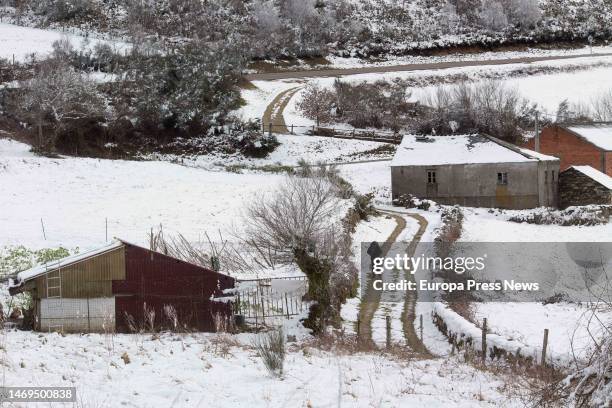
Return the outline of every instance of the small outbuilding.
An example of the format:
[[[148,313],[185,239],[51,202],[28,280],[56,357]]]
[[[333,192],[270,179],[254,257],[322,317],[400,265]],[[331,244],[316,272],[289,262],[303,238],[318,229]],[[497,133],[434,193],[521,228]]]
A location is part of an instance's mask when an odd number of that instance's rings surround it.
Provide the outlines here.
[[[114,331],[127,332],[153,326],[157,328],[170,327],[177,323],[183,327],[203,331],[214,331],[214,317],[220,314],[229,318],[232,305],[214,300],[225,290],[234,287],[234,279],[229,276],[159,253],[119,240],[98,249],[68,257],[21,272],[10,282],[9,293],[13,295],[23,292],[29,292],[33,299],[34,329],[44,331],[87,332]]]
[[[492,207],[514,209],[526,209],[540,206],[557,207],[559,159],[521,148],[484,134],[433,136],[409,135],[404,137],[396,152],[391,164],[392,194],[394,201],[408,195],[424,199],[430,199],[442,204],[478,207]]]
[[[577,206],[594,204],[607,205],[612,205],[612,177],[605,174],[589,166],[573,166],[560,173],[559,180],[559,204],[562,209],[571,206]]]
[[[572,166],[589,166],[612,177],[612,122],[596,122],[594,123],[557,123],[544,127],[539,135],[529,140],[527,147],[548,155],[560,158],[560,170],[564,171]]]

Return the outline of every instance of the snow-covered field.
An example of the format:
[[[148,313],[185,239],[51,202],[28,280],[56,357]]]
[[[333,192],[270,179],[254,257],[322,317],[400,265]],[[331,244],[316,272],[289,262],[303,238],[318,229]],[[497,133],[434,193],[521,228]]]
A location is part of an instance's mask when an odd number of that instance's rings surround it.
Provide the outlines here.
[[[150,158],[168,161],[180,160],[183,164],[194,167],[211,170],[219,170],[229,166],[259,167],[271,165],[296,166],[301,159],[312,164],[319,163],[332,164],[336,163],[360,161],[371,159],[391,158],[392,154],[383,154],[371,152],[386,143],[358,140],[351,140],[303,135],[275,135],[281,144],[267,158],[249,158],[239,154],[229,156],[220,154],[196,155],[190,157],[171,155],[151,155]]]
[[[593,344],[592,339],[601,339],[605,332],[602,324],[612,324],[612,313],[596,312],[594,317],[592,310],[585,305],[569,303],[544,304],[531,302],[527,303],[518,302],[514,303],[483,302],[475,304],[475,318],[479,321],[486,317],[490,332],[502,335],[508,339],[519,341],[529,347],[541,350],[543,339],[544,329],[549,329],[547,354],[550,358],[565,364],[571,364],[575,358],[582,361],[589,357]]]
[[[560,102],[567,100],[571,103],[588,103],[603,92],[612,90],[612,67],[598,67],[570,72],[554,73],[512,77],[504,81],[509,87],[517,89],[521,95],[537,105],[545,114],[554,115]],[[413,98],[425,102],[434,90],[434,86],[414,90]]]
[[[270,174],[238,174],[192,168],[166,162],[107,160],[76,158],[51,159],[36,156],[29,152],[29,146],[5,139],[0,140],[0,245],[23,245],[30,248],[65,246],[84,249],[101,245],[115,236],[139,244],[147,244],[147,233],[161,224],[169,232],[179,232],[193,240],[204,239],[204,233],[215,234],[220,230],[229,238],[234,228],[239,232],[243,207],[257,195],[274,189],[283,176]],[[108,220],[108,236],[106,232],[106,220]]]
[[[77,391],[78,407],[193,407],[197,406],[234,407],[399,407],[403,406],[454,407],[519,407],[519,402],[502,393],[503,379],[481,371],[452,359],[417,360],[388,358],[376,353],[346,355],[323,352],[313,348],[289,343],[284,379],[275,379],[268,374],[256,352],[250,347],[251,337],[247,335],[233,336],[226,354],[223,344],[214,345],[215,335],[197,334],[177,335],[164,333],[154,338],[150,335],[65,335],[10,331],[2,334],[4,386],[75,386]],[[127,365],[122,356],[130,358]]]
[[[566,99],[573,103],[588,103],[602,92],[612,89],[612,57],[588,57],[566,60],[559,60],[492,66],[479,66],[430,70],[349,75],[342,77],[343,80],[355,83],[364,81],[369,82],[398,78],[414,80],[418,82],[437,82],[444,84],[451,77],[460,75],[466,79],[476,82],[489,78],[494,78],[505,82],[509,87],[516,88],[522,96],[537,104],[544,113],[551,115],[555,113],[559,103]],[[296,106],[301,97],[303,90],[299,90],[290,100],[284,112],[285,123],[310,127],[314,122],[302,116]],[[411,100],[426,102],[438,85],[411,87]],[[284,81],[272,81],[264,86],[267,90],[275,88],[281,90],[305,84],[286,80]],[[336,78],[312,78],[307,81],[325,87],[331,87]],[[544,71],[548,68],[555,69],[572,69],[568,72],[558,72],[529,74],[529,70],[536,68]],[[245,112],[264,111],[260,108],[246,108]],[[455,86],[451,84],[442,86],[450,87]]]
[[[108,44],[120,51],[125,50],[128,46],[126,43],[118,41],[101,40],[54,30],[47,30],[25,27],[4,23],[0,23],[0,58],[19,61],[25,61],[31,54],[35,54],[37,58],[43,57],[53,50],[52,46],[54,42],[63,38],[69,39],[74,47],[78,49],[84,48],[91,49],[100,42]]]

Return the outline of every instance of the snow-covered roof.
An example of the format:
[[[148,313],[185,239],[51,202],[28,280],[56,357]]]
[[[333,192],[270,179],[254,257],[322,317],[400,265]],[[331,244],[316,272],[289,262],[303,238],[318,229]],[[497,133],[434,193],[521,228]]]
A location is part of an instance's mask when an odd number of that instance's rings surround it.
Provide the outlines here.
[[[54,261],[36,266],[30,269],[18,273],[16,279],[11,286],[18,286],[27,281],[44,274],[81,261],[119,248],[123,246],[124,242],[117,240],[100,248],[70,256]]]
[[[604,173],[599,171],[591,166],[586,165],[582,166],[572,166],[572,168],[580,172],[599,183],[607,188],[612,190],[612,177],[611,177]]]
[[[605,150],[612,151],[612,123],[595,123],[591,124],[584,124],[567,126],[567,129],[577,134],[589,142],[598,147]]]
[[[525,162],[543,160],[559,160],[551,156],[547,156],[517,147],[485,135],[471,134],[473,135],[429,136],[408,135],[404,137],[392,161],[391,166],[417,166],[459,164],[506,163]]]

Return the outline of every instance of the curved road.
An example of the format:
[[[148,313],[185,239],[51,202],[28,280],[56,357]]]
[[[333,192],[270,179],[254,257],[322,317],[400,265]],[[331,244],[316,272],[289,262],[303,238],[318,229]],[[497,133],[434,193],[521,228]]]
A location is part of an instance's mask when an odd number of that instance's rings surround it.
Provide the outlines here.
[[[453,61],[430,63],[423,63],[407,64],[388,66],[372,66],[352,68],[324,69],[320,69],[300,71],[291,71],[260,73],[246,75],[245,78],[250,81],[257,80],[270,80],[289,79],[342,76],[359,74],[413,71],[429,70],[476,66],[488,66],[538,62],[545,61],[573,59],[587,57],[597,57],[612,56],[612,53],[595,53],[593,54],[585,54],[554,56],[524,57],[500,59],[462,61]]]

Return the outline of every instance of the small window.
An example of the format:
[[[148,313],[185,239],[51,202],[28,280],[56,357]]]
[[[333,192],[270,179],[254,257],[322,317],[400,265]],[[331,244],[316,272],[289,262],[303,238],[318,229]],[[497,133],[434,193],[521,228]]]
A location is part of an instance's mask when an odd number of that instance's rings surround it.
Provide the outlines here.
[[[545,180],[544,180],[547,185],[548,183],[548,172],[549,171],[545,170],[544,175]]]
[[[553,171],[555,170],[551,171],[551,181],[554,182],[555,180],[555,171]]]
[[[508,176],[507,172],[498,172],[497,175],[497,184],[500,185],[507,185],[508,183]]]
[[[428,170],[427,173],[427,183],[430,184],[436,184],[437,182],[436,175],[436,171],[432,170]]]

